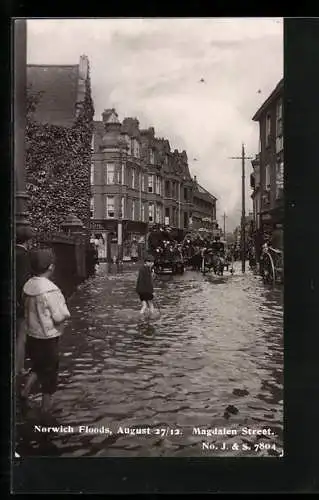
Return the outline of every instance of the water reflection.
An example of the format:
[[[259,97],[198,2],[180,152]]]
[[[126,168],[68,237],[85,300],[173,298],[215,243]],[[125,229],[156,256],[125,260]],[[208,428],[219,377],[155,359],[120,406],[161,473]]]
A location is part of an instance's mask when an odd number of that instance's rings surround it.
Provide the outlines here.
[[[171,455],[202,456],[201,437],[192,435],[192,427],[233,427],[238,429],[237,443],[245,442],[239,431],[244,426],[254,428],[266,426],[274,429],[277,448],[282,446],[283,397],[282,393],[283,341],[282,337],[283,309],[282,291],[267,289],[257,277],[249,273],[243,276],[238,269],[233,276],[226,274],[223,278],[192,272],[177,277],[165,276],[156,278],[155,283],[157,318],[142,320],[139,313],[140,303],[135,291],[136,269],[118,275],[100,274],[85,284],[72,298],[70,305],[72,319],[61,341],[60,386],[56,396],[56,420],[64,425],[78,426],[84,424],[113,428],[113,435],[86,435],[76,432],[66,435],[34,436],[30,422],[18,424],[19,446],[28,454],[75,456],[167,456]],[[116,434],[119,425],[153,427],[159,425],[172,428],[180,426],[183,430],[183,436],[169,436],[159,439],[157,435],[128,437]],[[229,405],[235,406],[239,413],[226,413]],[[253,444],[255,437],[249,437],[245,440]],[[268,454],[266,450],[259,450],[258,454]],[[217,444],[221,437],[214,437]]]

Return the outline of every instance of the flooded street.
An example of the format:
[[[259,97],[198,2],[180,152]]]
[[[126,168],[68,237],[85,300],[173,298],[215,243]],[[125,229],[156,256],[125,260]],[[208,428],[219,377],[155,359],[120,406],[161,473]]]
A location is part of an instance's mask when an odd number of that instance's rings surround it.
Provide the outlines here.
[[[39,424],[34,416],[17,422],[17,448],[22,455],[90,456],[278,456],[282,450],[283,408],[283,288],[268,288],[249,270],[242,276],[240,263],[236,263],[234,276],[226,271],[223,277],[189,271],[180,276],[158,276],[155,280],[155,305],[159,312],[157,319],[147,320],[139,318],[140,301],[135,291],[137,267],[130,264],[121,274],[108,274],[105,265],[101,264],[96,276],[84,283],[70,299],[69,304],[72,319],[66,327],[61,342],[59,389],[55,396],[55,420],[63,428],[47,432],[35,431],[34,426]],[[33,405],[39,400],[39,394],[33,394]]]

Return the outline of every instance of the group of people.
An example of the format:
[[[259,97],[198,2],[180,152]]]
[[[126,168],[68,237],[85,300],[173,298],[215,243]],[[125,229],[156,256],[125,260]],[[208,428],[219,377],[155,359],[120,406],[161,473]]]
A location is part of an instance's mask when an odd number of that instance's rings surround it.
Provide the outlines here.
[[[62,292],[52,280],[56,262],[54,253],[51,248],[31,248],[30,243],[34,235],[29,227],[17,228],[16,235],[16,320],[15,371],[17,392],[22,404],[27,402],[34,385],[38,382],[42,395],[41,409],[44,415],[50,414],[53,401],[53,396],[57,389],[58,381],[59,357],[59,340],[63,332],[66,322],[70,317],[70,313]],[[142,304],[141,315],[148,313],[152,316],[155,312],[153,301],[154,296],[153,273],[152,269],[155,262],[151,254],[144,258],[143,264],[139,270],[135,289]],[[25,371],[25,362],[28,358],[31,370]]]

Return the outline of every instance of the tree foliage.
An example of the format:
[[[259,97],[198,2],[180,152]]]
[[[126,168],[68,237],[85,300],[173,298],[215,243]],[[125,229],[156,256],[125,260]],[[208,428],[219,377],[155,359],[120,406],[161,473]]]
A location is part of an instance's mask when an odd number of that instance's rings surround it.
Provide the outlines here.
[[[88,227],[90,216],[90,185],[91,145],[93,129],[93,119],[94,111],[90,88],[90,81],[87,80],[85,99],[81,106],[79,115],[71,128],[39,123],[34,120],[34,112],[41,95],[33,93],[29,88],[27,95],[26,152],[26,189],[29,196],[28,203],[29,220],[32,227],[39,233],[55,231],[59,231],[62,224],[72,208],[75,215]]]

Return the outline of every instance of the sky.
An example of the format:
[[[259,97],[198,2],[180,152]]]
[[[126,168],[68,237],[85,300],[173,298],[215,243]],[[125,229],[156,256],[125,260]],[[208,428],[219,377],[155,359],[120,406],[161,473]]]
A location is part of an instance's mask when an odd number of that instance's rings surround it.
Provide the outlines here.
[[[168,138],[172,150],[186,150],[191,174],[206,189],[217,197],[217,220],[223,226],[223,214],[226,213],[226,230],[231,231],[240,223],[241,211],[241,161],[228,158],[241,155],[241,147],[244,142],[247,156],[253,156],[258,153],[259,125],[251,119],[283,76],[283,18],[151,18],[97,19],[33,19],[27,21],[27,64],[78,64],[81,53],[89,57],[92,90],[96,120],[100,120],[103,109],[115,107],[121,120],[129,116],[138,118],[141,128],[154,127],[156,136]],[[246,160],[246,212],[252,211],[250,182],[251,162]]]

